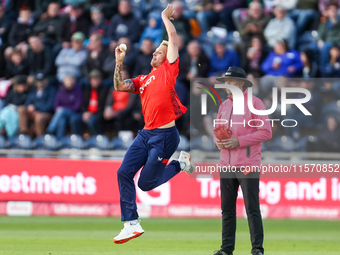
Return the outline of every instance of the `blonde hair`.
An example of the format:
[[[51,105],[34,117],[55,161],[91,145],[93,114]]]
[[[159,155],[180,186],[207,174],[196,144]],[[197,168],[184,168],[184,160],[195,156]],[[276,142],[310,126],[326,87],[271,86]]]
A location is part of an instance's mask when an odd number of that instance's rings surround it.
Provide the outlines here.
[[[168,47],[168,41],[164,40],[163,40],[160,45],[161,47],[162,45]]]

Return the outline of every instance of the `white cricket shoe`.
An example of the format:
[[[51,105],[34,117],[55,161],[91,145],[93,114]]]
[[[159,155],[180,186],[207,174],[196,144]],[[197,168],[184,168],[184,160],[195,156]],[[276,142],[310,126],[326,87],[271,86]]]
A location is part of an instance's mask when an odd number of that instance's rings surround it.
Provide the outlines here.
[[[181,151],[180,154],[178,161],[185,164],[185,168],[184,166],[181,171],[183,171],[189,174],[193,173],[195,169],[195,167],[191,160],[190,154],[184,151]]]
[[[120,244],[125,243],[132,239],[136,238],[140,236],[144,233],[144,231],[141,226],[139,221],[135,224],[134,224],[130,222],[125,222],[124,224],[124,228],[123,228],[118,236],[114,237],[113,242],[117,244]]]

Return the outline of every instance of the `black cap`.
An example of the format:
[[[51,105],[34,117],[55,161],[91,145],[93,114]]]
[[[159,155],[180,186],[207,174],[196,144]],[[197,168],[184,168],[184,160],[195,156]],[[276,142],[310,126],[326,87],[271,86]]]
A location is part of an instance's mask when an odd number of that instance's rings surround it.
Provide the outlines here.
[[[245,82],[245,83],[244,87],[251,87],[254,85],[247,79],[247,75],[246,73],[242,68],[236,67],[229,67],[227,71],[224,76],[223,76],[216,78],[218,81],[225,82],[226,79],[232,79],[230,78],[241,80]]]

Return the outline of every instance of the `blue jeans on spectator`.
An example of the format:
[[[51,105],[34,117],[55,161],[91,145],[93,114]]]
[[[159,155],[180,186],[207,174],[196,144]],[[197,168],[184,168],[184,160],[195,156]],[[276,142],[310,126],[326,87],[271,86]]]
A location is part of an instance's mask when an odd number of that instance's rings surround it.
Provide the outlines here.
[[[330,54],[329,52],[332,47],[333,47],[333,43],[329,42],[324,42],[324,44],[323,46],[319,51],[318,47],[317,42],[313,42],[310,46],[311,49],[313,50],[315,59],[317,59],[317,56],[319,56],[319,66],[324,66],[330,62]]]
[[[77,132],[77,127],[72,126],[71,123],[70,119],[77,114],[71,110],[66,108],[59,108],[55,113],[53,116],[51,121],[47,129],[47,132],[50,133],[56,134],[56,138],[61,139],[65,134],[66,128],[68,123],[70,123],[70,124],[72,132],[73,134],[75,128]]]
[[[212,18],[210,17],[213,16],[213,12],[211,11],[203,11],[201,12],[197,12],[196,17],[197,20],[200,26],[202,32],[205,33],[207,32],[209,28],[209,24],[208,20]]]
[[[91,132],[95,135],[100,134],[102,134],[103,130],[102,131],[103,121],[103,114],[99,113],[96,113],[91,116],[86,124]],[[72,127],[76,128],[80,127],[80,130],[72,130],[73,131],[77,131],[72,133],[79,134],[81,133],[81,128],[84,122],[83,122],[82,118],[82,114],[77,114],[73,116],[72,117],[70,121],[71,129],[72,129]]]
[[[295,9],[287,14],[287,16],[294,20],[296,24],[297,30],[297,34],[300,35],[303,33],[306,27],[309,22],[313,21],[317,14],[318,13],[314,10],[309,9],[305,10],[301,9]]]
[[[186,18],[189,20],[190,19],[196,19],[196,13],[198,12],[190,10],[185,10],[184,9],[183,14],[185,17]]]

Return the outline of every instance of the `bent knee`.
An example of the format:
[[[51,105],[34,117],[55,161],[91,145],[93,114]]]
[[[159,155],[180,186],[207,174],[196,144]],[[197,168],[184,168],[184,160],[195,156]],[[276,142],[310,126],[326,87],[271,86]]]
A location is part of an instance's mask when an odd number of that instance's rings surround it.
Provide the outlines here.
[[[141,190],[145,192],[148,191],[152,190],[154,187],[154,186],[147,183],[138,181],[138,186]]]
[[[127,175],[126,174],[123,168],[120,167],[117,172],[117,176],[120,177]]]
[[[26,106],[24,105],[20,105],[22,106],[18,106],[17,110],[19,114],[26,113]]]

